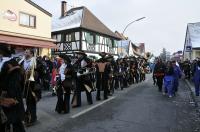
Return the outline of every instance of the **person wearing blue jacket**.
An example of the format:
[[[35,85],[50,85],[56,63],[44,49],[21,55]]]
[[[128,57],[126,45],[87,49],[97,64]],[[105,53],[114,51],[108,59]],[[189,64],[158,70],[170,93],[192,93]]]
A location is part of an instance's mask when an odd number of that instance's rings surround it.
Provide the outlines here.
[[[175,94],[178,90],[179,83],[179,79],[182,75],[182,72],[180,68],[176,63],[176,61],[172,61],[172,63],[174,71],[173,77],[174,77],[173,91],[174,95],[175,95]]]
[[[172,64],[172,62],[168,61],[167,64],[165,71],[164,82],[164,86],[165,90],[163,94],[166,94],[167,93],[170,99],[173,95],[173,91],[174,79],[173,74],[174,76],[174,70]]]
[[[198,60],[194,69],[195,70],[194,75],[194,80],[195,88],[195,92],[196,96],[199,96],[200,86],[200,60]]]

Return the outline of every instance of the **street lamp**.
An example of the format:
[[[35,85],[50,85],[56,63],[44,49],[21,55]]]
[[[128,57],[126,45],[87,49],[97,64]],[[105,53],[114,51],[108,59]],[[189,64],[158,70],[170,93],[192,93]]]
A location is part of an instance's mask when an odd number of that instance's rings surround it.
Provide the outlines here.
[[[128,24],[123,31],[122,36],[126,30],[129,26],[135,22],[139,21],[146,18],[147,17],[144,17],[137,19]]]
[[[124,33],[129,26],[134,23],[146,18],[147,17],[142,17],[140,18],[139,18],[133,21],[127,25],[124,29],[122,33],[122,37],[124,34]],[[122,54],[122,40],[121,42],[121,56]]]

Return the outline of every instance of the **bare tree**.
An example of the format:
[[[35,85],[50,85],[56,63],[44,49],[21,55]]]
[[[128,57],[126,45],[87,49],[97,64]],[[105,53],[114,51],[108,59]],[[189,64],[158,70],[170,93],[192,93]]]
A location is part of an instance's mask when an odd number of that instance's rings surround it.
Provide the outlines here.
[[[163,48],[162,53],[161,52],[160,57],[162,60],[163,61],[165,62],[167,57],[167,53],[166,48]]]

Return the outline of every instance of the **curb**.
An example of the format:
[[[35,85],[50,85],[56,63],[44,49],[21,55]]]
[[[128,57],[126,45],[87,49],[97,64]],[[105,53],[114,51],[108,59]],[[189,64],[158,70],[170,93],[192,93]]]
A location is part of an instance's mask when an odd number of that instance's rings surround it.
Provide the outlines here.
[[[196,101],[195,94],[192,89],[193,89],[193,87],[188,80],[185,79],[186,84],[187,84],[190,91],[191,99],[192,97],[192,102],[194,102],[195,107],[198,107],[198,102]]]

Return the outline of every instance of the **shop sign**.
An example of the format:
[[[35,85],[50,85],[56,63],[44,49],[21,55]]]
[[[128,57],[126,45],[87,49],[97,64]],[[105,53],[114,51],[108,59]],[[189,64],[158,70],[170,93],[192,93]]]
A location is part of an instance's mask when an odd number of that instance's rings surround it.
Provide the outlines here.
[[[11,21],[16,21],[17,20],[17,16],[13,11],[9,10],[5,11],[3,11],[1,15],[3,18]]]
[[[192,51],[192,47],[190,46],[186,46],[186,52],[191,52]]]

